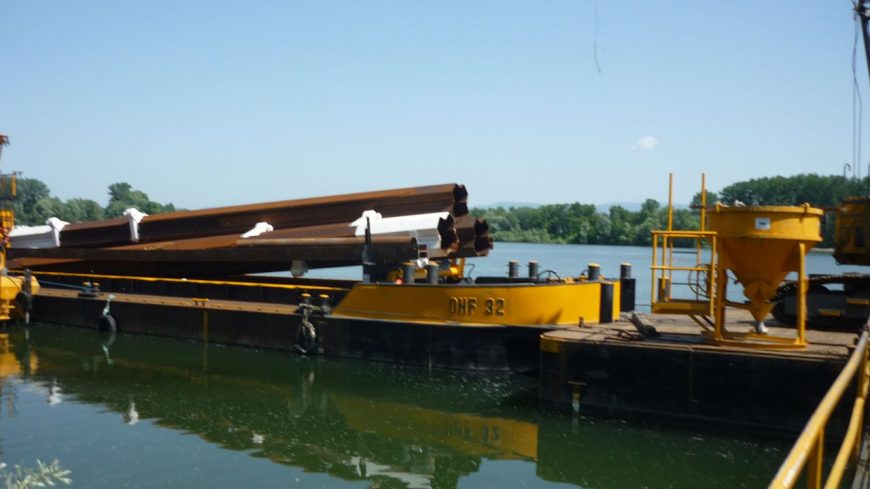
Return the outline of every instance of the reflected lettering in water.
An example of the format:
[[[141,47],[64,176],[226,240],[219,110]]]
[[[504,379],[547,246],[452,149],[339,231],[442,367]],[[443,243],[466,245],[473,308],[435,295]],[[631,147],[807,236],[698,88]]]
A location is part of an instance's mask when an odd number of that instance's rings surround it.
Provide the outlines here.
[[[635,487],[648,486],[697,487],[702,476],[706,487],[764,486],[787,450],[787,444],[742,440],[742,436],[700,435],[692,431],[582,418],[535,409],[536,380],[532,377],[420,370],[353,361],[304,357],[121,334],[109,341],[88,330],[36,324],[27,337],[23,329],[11,329],[0,354],[0,382],[6,409],[0,412],[0,453],[5,461],[59,458],[81,487],[167,487],[171,486],[236,487],[243,482],[260,487],[300,484],[305,487],[373,487],[440,488],[573,484],[584,487]]]

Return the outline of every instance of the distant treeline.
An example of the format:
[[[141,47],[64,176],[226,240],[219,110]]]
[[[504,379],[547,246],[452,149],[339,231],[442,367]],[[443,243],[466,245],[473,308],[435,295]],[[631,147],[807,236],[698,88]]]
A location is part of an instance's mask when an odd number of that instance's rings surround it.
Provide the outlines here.
[[[651,242],[650,230],[666,228],[668,210],[652,199],[647,199],[637,212],[630,211],[621,206],[612,206],[607,213],[596,212],[596,205],[575,203],[544,205],[537,207],[471,209],[472,215],[486,219],[490,226],[490,232],[495,240],[546,243],[637,245],[648,246]],[[698,227],[698,216],[686,209],[674,211],[674,228],[679,229],[694,229]]]
[[[17,186],[17,198],[13,203],[16,221],[20,225],[42,225],[52,216],[68,222],[83,222],[120,216],[128,208],[135,208],[147,214],[154,214],[176,210],[173,204],[161,204],[151,201],[145,193],[134,189],[127,183],[115,183],[108,187],[109,200],[105,208],[92,199],[74,198],[64,201],[52,195],[47,185],[38,179],[26,178],[19,178]]]
[[[647,199],[638,211],[631,211],[619,206],[613,206],[606,212],[597,212],[595,205],[578,203],[542,205],[538,207],[484,208],[472,208],[472,214],[489,222],[494,240],[501,241],[649,246],[651,242],[650,230],[665,229],[667,225],[667,209],[655,200]],[[818,207],[833,207],[847,197],[867,195],[870,184],[866,178],[860,180],[835,176],[821,176],[813,174],[802,174],[789,177],[769,177],[738,182],[728,186],[717,192],[708,192],[707,203],[712,205],[719,201],[730,206],[740,201],[746,205],[799,205],[806,202]],[[697,229],[699,225],[699,211],[688,209],[674,209],[673,229]],[[823,227],[823,246],[832,246],[834,220],[829,215]],[[695,194],[692,205],[700,204],[700,194]]]

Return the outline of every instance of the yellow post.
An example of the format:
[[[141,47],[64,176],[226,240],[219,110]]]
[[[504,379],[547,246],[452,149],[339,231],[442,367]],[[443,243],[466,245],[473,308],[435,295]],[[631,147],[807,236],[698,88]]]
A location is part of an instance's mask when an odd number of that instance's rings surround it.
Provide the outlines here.
[[[669,185],[668,208],[668,226],[667,228],[669,232],[673,230],[673,174],[672,171],[669,175]],[[667,234],[665,240],[666,245],[662,251],[668,253],[668,263],[672,264],[674,262],[673,249],[673,243]],[[671,271],[669,270],[665,273],[667,276],[668,285],[672,283],[672,278]],[[667,299],[670,300],[671,296],[669,292]],[[670,286],[669,288],[666,290],[670,290]]]
[[[820,489],[822,480],[823,463],[824,429],[820,429],[809,454],[807,472],[807,488]]]
[[[673,207],[672,201],[673,197],[673,173],[669,173],[669,186],[668,209],[668,231],[672,231],[673,211],[672,213]]]
[[[702,232],[705,231],[706,206],[707,204],[706,199],[707,195],[706,192],[706,182],[705,184],[706,177],[705,173],[702,173],[701,180],[701,198],[700,221],[700,229]]]
[[[861,401],[865,401],[868,393],[868,387],[870,387],[870,372],[868,372],[869,365],[868,364],[868,352],[866,348],[862,355],[862,363],[861,363],[858,386],[858,396]],[[862,442],[860,443],[861,437],[859,434],[858,442],[855,443],[852,452],[852,463],[856,463],[860,456]],[[858,420],[857,433],[863,433],[863,414]]]
[[[700,232],[705,232],[706,200],[705,174],[702,173],[701,179],[700,224]],[[702,240],[699,239],[695,241],[696,249],[696,266],[700,267],[702,263]],[[712,289],[708,288],[707,290],[709,295]],[[711,261],[711,263],[715,263],[715,261]]]
[[[651,275],[651,306],[661,299],[657,297],[656,282],[659,275],[659,270],[653,268]],[[658,235],[659,234],[653,233],[652,262],[653,266],[657,265]]]
[[[796,320],[798,331],[798,343],[806,345],[806,329],[805,325],[807,313],[806,297],[807,295],[807,283],[805,259],[806,251],[806,247],[804,243],[798,243],[799,264],[798,279],[797,316]]]
[[[710,266],[708,273],[708,284],[707,293],[709,301],[709,307],[713,310],[708,310],[709,315],[715,315],[715,306],[718,295],[718,291],[714,286],[718,272],[716,268],[716,264],[718,259],[717,254],[717,244],[716,237],[714,234],[710,242],[710,251],[711,255]]]
[[[724,337],[725,304],[727,285],[727,271],[720,265],[716,265],[716,281],[715,314],[714,338],[721,341]]]

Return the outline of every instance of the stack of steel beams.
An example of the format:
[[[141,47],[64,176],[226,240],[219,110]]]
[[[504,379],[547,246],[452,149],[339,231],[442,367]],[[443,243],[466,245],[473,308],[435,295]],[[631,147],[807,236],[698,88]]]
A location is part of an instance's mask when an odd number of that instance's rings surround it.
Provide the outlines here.
[[[168,276],[215,276],[290,270],[294,263],[301,263],[304,268],[319,268],[362,264],[366,230],[373,236],[368,261],[377,265],[398,264],[410,259],[485,256],[492,246],[487,224],[468,215],[467,192],[463,184],[438,185],[190,211],[181,211],[152,216],[137,215],[135,210],[121,218],[66,225],[60,233],[60,247],[47,249],[10,249],[12,267],[51,271]]]
[[[188,212],[175,212],[145,217],[140,224],[140,242],[150,242],[227,234],[242,234],[258,222],[267,222],[277,229],[295,228],[311,226],[349,223],[357,219],[367,210],[373,210],[385,217],[404,216],[437,212],[447,212],[459,217],[468,213],[466,188],[462,185],[454,184],[438,185],[294,200],[260,204],[227,207]]]
[[[269,239],[240,240],[238,246],[215,248],[183,249],[106,249],[84,248],[18,249],[9,251],[22,266],[40,271],[171,277],[219,277],[231,275],[291,270],[294,260],[303,263],[307,269],[360,265],[366,238],[349,238]],[[399,263],[420,257],[420,251],[415,238],[387,237],[372,238],[371,259],[376,264]]]
[[[493,240],[489,233],[489,224],[484,220],[476,219],[469,215],[465,215],[458,218],[455,223],[455,227],[459,242],[459,247],[453,256],[463,257],[485,256],[493,246]]]

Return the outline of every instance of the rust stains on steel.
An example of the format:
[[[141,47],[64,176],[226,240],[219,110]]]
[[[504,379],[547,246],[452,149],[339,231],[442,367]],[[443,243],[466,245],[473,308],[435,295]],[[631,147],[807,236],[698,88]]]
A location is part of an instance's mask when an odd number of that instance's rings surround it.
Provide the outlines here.
[[[38,271],[42,270],[87,273],[122,273],[140,275],[156,275],[168,277],[187,276],[223,276],[235,274],[272,272],[288,270],[294,260],[304,261],[309,268],[321,268],[358,265],[365,245],[365,238],[347,238],[257,239],[238,240],[238,246],[221,248],[201,249],[161,249],[151,250],[72,248],[34,249],[9,249],[10,257],[20,265]],[[416,239],[404,237],[373,237],[371,255],[375,264],[391,264],[417,258],[421,255]]]
[[[159,242],[130,244],[111,248],[114,249],[137,249],[141,250],[217,248],[241,245],[252,240],[253,238],[240,239],[238,233],[215,236]],[[346,224],[330,224],[282,229],[260,234],[256,239],[261,241],[272,240],[313,238],[329,239],[334,238],[348,238],[355,237],[356,228]],[[458,239],[457,233],[453,226],[454,218],[448,214],[447,218],[440,218],[437,227],[441,240],[441,247],[444,251],[454,247]]]
[[[385,217],[391,217],[436,212],[448,212],[455,216],[462,216],[468,213],[466,188],[458,183],[359,193],[206,209],[190,211],[180,211],[144,217],[138,225],[140,243],[158,242],[228,234],[242,234],[258,222],[269,222],[275,229],[292,228],[347,223],[357,219],[365,210],[374,210]],[[65,247],[118,246],[132,242],[126,217],[79,224],[72,224],[61,230],[61,245]]]
[[[293,261],[303,261],[309,269],[361,264],[364,238],[356,236],[360,228],[351,224],[367,211],[374,210],[383,218],[425,217],[410,228],[386,226],[373,237],[373,259],[377,265],[396,265],[415,258],[468,257],[487,255],[492,246],[488,223],[468,216],[466,187],[458,184],[438,185],[179,212],[147,216],[138,221],[128,216],[113,219],[68,225],[60,232],[61,249],[14,249],[10,251],[11,265],[18,268],[30,267],[36,270],[105,273],[127,273],[170,276],[215,276],[289,270]],[[268,223],[274,229],[242,240],[241,235],[260,223]]]
[[[468,215],[456,219],[455,227],[459,241],[459,247],[455,254],[458,257],[464,257],[485,256],[493,246],[492,238],[489,235],[489,224],[484,220],[476,219]]]
[[[464,186],[456,184],[441,185],[296,200],[186,212],[177,212],[145,217],[139,225],[140,241],[161,241],[219,234],[243,233],[257,222],[269,222],[275,229],[294,228],[309,226],[348,223],[356,219],[366,210],[374,210],[385,217],[391,217],[445,211],[457,215],[467,214],[467,192]]]
[[[120,243],[130,242],[130,226],[127,217],[121,217],[110,219],[79,223],[68,224],[61,232],[63,246],[74,247],[92,247],[111,246]]]

